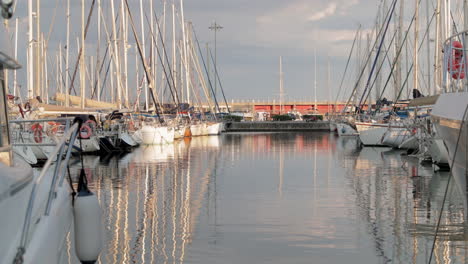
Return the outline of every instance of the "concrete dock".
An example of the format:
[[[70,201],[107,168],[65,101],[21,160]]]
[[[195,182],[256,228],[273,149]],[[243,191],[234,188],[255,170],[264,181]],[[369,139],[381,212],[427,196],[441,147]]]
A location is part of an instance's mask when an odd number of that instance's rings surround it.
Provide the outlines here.
[[[276,122],[268,121],[258,121],[256,122],[229,122],[225,124],[226,132],[257,132],[294,131],[329,131],[329,121],[317,121],[313,122],[297,121],[274,121]]]

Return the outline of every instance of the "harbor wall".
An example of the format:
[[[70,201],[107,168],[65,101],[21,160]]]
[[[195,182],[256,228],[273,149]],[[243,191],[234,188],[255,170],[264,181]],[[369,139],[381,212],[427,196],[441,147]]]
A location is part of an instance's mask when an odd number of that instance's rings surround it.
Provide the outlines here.
[[[329,121],[317,121],[313,122],[297,121],[278,121],[274,122],[264,121],[260,121],[258,122],[227,122],[225,125],[226,132],[264,132],[287,131],[329,131]]]

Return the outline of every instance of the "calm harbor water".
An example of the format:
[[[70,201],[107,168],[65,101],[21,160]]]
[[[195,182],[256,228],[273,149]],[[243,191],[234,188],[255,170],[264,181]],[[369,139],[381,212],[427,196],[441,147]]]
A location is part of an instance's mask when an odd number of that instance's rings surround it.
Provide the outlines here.
[[[328,133],[247,133],[195,138],[166,146],[141,147],[122,157],[104,157],[85,156],[85,166],[92,188],[97,194],[104,211],[105,231],[105,244],[99,263],[350,263],[427,263],[431,251],[435,225],[438,219],[449,174],[445,172],[433,173],[432,168],[419,165],[418,160],[388,148],[359,148],[356,138],[340,138]],[[451,181],[435,249],[433,263],[467,263],[468,259],[464,202],[467,196]]]

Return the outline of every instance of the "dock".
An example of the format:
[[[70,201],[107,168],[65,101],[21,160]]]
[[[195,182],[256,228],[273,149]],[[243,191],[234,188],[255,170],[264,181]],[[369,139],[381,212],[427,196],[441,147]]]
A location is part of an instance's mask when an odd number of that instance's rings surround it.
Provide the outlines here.
[[[317,121],[313,122],[299,121],[274,121],[276,122],[268,121],[257,121],[255,122],[229,122],[225,124],[226,132],[275,132],[279,131],[283,132],[304,131],[329,131],[329,121]]]

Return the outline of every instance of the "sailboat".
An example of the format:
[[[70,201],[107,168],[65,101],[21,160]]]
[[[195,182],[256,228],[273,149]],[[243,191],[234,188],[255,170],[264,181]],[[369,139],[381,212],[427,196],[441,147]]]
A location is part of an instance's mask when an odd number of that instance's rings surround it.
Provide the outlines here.
[[[443,141],[447,148],[450,168],[456,183],[462,192],[466,194],[467,178],[468,137],[468,92],[466,76],[466,49],[458,45],[454,45],[459,39],[466,38],[465,34],[468,32],[468,21],[465,21],[465,30],[448,38],[444,43],[445,69],[443,76],[446,84],[447,92],[440,94],[434,107],[432,112],[431,119],[434,124],[437,134]],[[465,5],[465,18],[468,14],[468,7]],[[466,206],[467,200],[464,201]]]
[[[9,55],[8,51],[2,50],[0,59],[0,123],[0,208],[4,213],[0,218],[0,263],[64,263],[69,255],[69,248],[66,241],[75,232],[75,242],[76,254],[70,253],[82,261],[94,263],[98,257],[101,246],[100,219],[94,223],[87,221],[99,217],[99,205],[95,196],[90,194],[86,197],[77,195],[73,204],[70,186],[65,177],[66,170],[73,145],[66,142],[72,142],[78,137],[79,123],[71,124],[72,118],[58,120],[67,123],[67,129],[64,136],[59,140],[39,174],[35,175],[30,165],[21,157],[13,153],[8,120],[7,99],[7,91],[4,76],[4,70],[16,70],[21,66]],[[0,5],[2,15],[11,14],[11,6]],[[7,43],[1,43],[1,48],[8,47]],[[1,41],[9,40],[6,36],[2,36]],[[28,119],[16,123],[28,123]]]

